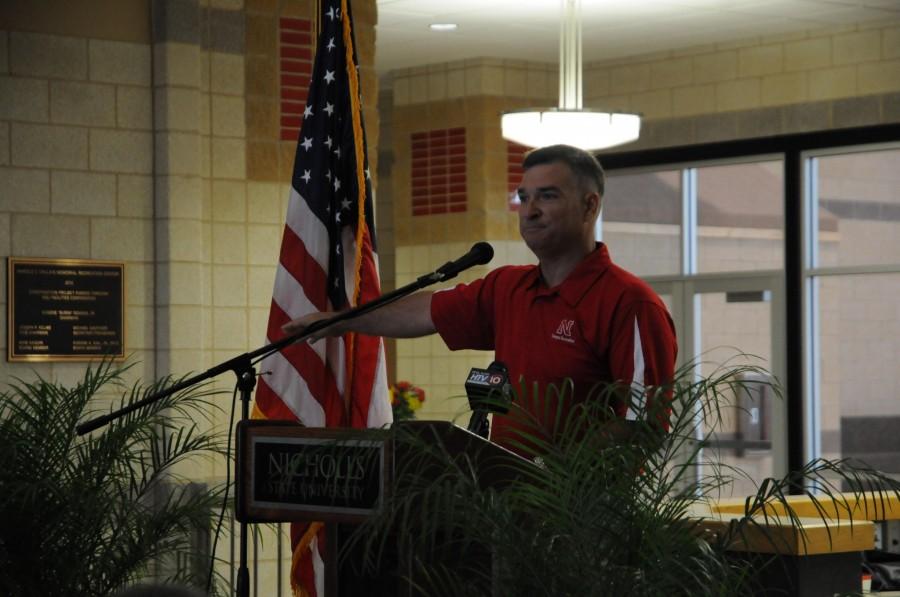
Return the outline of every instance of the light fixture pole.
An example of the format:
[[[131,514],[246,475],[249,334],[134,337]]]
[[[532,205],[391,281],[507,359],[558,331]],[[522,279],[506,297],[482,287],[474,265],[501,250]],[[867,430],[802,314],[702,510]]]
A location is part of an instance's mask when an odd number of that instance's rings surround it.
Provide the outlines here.
[[[640,116],[636,114],[593,111],[583,109],[582,64],[582,43],[581,0],[562,0],[562,15],[560,29],[559,107],[506,112],[501,116],[502,137],[526,146],[535,147],[557,144],[573,145],[588,150],[607,148],[636,140],[640,130]]]

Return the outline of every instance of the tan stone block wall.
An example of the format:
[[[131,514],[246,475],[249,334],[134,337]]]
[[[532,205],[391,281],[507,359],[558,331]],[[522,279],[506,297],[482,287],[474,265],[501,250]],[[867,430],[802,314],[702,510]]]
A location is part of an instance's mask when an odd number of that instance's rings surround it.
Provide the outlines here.
[[[755,38],[630,58],[618,63],[585,64],[585,105],[590,107],[626,109],[641,112],[648,121],[676,117],[747,110],[900,91],[900,63],[895,60],[900,54],[900,22],[887,22],[802,32],[783,36]],[[651,89],[661,92],[651,96],[646,93]],[[610,85],[602,83],[608,74]]]
[[[0,229],[0,255],[118,259],[126,262],[126,349],[143,363],[130,376],[150,381],[159,375],[199,370],[263,344],[287,200],[295,143],[278,139],[277,16],[307,16],[315,22],[315,1],[201,0],[197,9],[223,12],[234,23],[243,22],[244,38],[217,45],[215,34],[192,43],[181,30],[179,41],[149,38],[149,4],[139,2],[144,12],[123,10],[119,38],[89,29],[57,33],[64,24],[50,18],[29,23],[29,31],[0,31]],[[354,3],[371,168],[376,173],[379,130],[374,55],[375,0]],[[53,363],[32,368],[67,382],[80,377],[84,364]],[[185,469],[194,479],[223,480],[227,464],[222,460]],[[3,373],[28,376],[32,365],[1,363]],[[281,593],[288,594],[289,550],[283,550]],[[261,554],[261,566],[276,568],[274,552]],[[214,385],[229,390],[234,379],[223,374]],[[216,414],[213,423],[224,428],[226,415]],[[142,26],[127,20],[145,18],[143,39]],[[0,331],[0,347],[5,347],[5,328]],[[184,27],[182,20],[164,26]]]
[[[0,184],[0,220],[3,256],[104,259],[126,262],[126,349],[143,365],[131,371],[131,378],[152,379],[155,371],[153,321],[153,240],[152,151],[150,85],[150,49],[146,43],[100,40],[83,37],[18,31],[2,31],[0,80]],[[27,375],[31,369],[67,381],[79,377],[84,365],[77,363],[2,364],[6,374]]]
[[[0,122],[0,165],[9,165],[10,160],[9,140],[10,142],[9,125],[7,122]]]

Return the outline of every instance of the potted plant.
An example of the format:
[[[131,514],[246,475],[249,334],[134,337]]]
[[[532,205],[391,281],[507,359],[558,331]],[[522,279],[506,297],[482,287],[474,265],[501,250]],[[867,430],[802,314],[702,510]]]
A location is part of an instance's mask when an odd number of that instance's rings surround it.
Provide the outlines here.
[[[81,380],[70,389],[40,376],[33,382],[14,380],[0,395],[0,523],[0,594],[22,596],[105,596],[144,578],[205,586],[209,560],[200,561],[190,542],[192,533],[207,537],[213,512],[221,503],[222,488],[185,483],[176,472],[179,465],[195,457],[220,453],[221,437],[202,428],[211,411],[209,386],[185,390],[134,411],[81,438],[75,431],[76,423],[99,413],[110,395],[120,394],[113,407],[125,407],[175,383],[169,377],[148,386],[125,387],[125,369],[107,362],[87,368]]]
[[[876,488],[898,494],[898,483],[876,471],[844,461],[815,461],[784,479],[766,479],[745,503],[744,512],[716,536],[707,535],[697,507],[719,496],[738,471],[722,466],[705,467],[712,471],[697,479],[697,463],[712,465],[704,441],[698,441],[698,425],[713,431],[747,378],[763,372],[752,366],[722,367],[708,378],[696,379],[694,365],[680,369],[672,386],[650,391],[671,396],[667,402],[658,400],[640,414],[629,442],[610,441],[610,408],[622,395],[617,388],[599,388],[594,399],[569,410],[558,408],[549,419],[553,430],[537,421],[521,435],[520,447],[539,456],[538,464],[526,459],[511,459],[499,485],[479,474],[478,453],[453,451],[432,438],[394,426],[391,439],[415,457],[395,463],[394,491],[382,514],[360,526],[346,547],[345,553],[363,554],[370,571],[381,567],[389,557],[417,595],[746,595],[759,589],[755,573],[762,563],[756,558],[735,558],[730,550],[749,530],[762,528],[774,505],[785,506],[790,524],[801,524],[786,502],[790,488],[800,488],[817,503],[828,502],[849,513],[850,507],[840,493],[844,482],[857,491]],[[544,404],[565,405],[570,388],[549,388],[553,395]],[[669,420],[668,432],[661,432],[659,420]],[[521,404],[524,387],[512,407]]]

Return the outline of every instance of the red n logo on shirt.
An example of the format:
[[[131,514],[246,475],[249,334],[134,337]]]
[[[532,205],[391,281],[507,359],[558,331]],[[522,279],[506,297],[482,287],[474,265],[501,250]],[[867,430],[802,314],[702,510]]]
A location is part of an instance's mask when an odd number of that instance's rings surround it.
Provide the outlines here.
[[[572,329],[574,325],[575,321],[567,319],[562,319],[555,333],[556,336],[560,336],[566,338],[572,338]]]

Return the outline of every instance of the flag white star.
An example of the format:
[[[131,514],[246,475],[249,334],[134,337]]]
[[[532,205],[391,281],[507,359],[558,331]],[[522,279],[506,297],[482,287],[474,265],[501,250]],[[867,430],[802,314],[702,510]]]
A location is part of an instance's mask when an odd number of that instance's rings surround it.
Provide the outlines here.
[[[324,111],[330,116],[331,116],[334,110],[334,106],[329,102],[326,102],[326,107],[325,105]]]
[[[304,119],[308,117],[313,115],[313,111],[310,105],[307,105],[305,108],[303,116],[304,116]]]
[[[304,174],[300,177],[304,180],[304,182],[308,184],[310,180],[311,176],[311,174],[310,170],[304,170]]]
[[[329,7],[329,9],[326,14],[328,15],[329,19],[333,20],[335,17],[335,12],[334,7]]]
[[[324,143],[328,148],[331,148],[333,143],[331,137],[329,136],[328,135]]]
[[[335,219],[336,223],[340,223],[340,219],[341,213],[339,212],[337,212]]]
[[[312,146],[312,139],[307,137],[306,137],[302,143],[301,144],[304,149],[308,151]]]
[[[332,176],[331,172],[329,169],[326,173],[326,176],[328,180],[331,180]]]
[[[369,168],[366,168],[365,171],[365,177],[366,179],[370,179],[371,177]]]
[[[336,147],[334,150],[334,154],[335,153],[337,158],[340,158],[341,152],[340,147]]]
[[[336,247],[335,251],[337,255],[340,255],[341,253],[341,246],[338,244]]]
[[[341,185],[340,180],[336,177],[335,176],[334,183],[334,190],[336,191],[340,189]]]
[[[331,37],[326,47],[329,51],[335,48],[334,37]]]
[[[335,80],[334,71],[330,71],[326,69],[326,72],[324,78],[325,82],[328,83],[332,82]]]
[[[347,200],[346,198],[341,201],[341,205],[342,209],[349,210],[351,203],[348,199]]]

